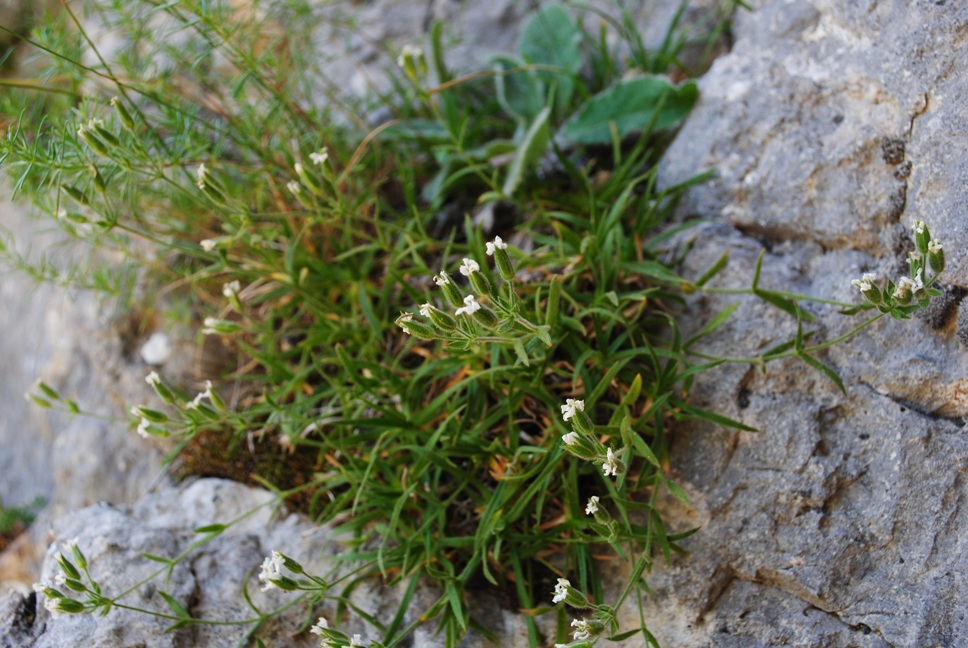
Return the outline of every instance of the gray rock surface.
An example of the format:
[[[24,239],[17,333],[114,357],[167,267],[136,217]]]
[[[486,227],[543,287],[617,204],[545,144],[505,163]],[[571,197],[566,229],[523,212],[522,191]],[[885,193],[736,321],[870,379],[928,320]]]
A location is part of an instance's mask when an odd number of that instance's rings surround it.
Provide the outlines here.
[[[704,527],[684,544],[689,554],[654,570],[646,612],[661,643],[678,646],[956,646],[968,644],[966,516],[968,437],[963,423],[968,354],[959,341],[963,290],[968,283],[964,250],[968,185],[966,108],[953,98],[968,94],[967,7],[961,3],[843,3],[819,0],[810,2],[757,2],[755,12],[741,14],[733,29],[735,45],[701,81],[702,98],[661,165],[664,183],[676,182],[708,168],[717,168],[715,179],[688,192],[681,206],[681,216],[701,216],[717,223],[702,227],[684,273],[696,277],[728,248],[731,264],[713,286],[748,288],[757,255],[765,246],[764,286],[850,302],[860,298],[848,282],[866,272],[897,278],[914,219],[923,218],[944,242],[948,262],[945,306],[911,322],[880,321],[857,337],[820,355],[846,380],[847,397],[817,372],[791,360],[768,366],[764,374],[741,365],[720,368],[694,388],[694,401],[760,429],[758,434],[691,425],[677,431],[672,452],[674,474],[690,495],[694,509],[679,512],[679,527]],[[793,321],[777,309],[745,298],[733,321],[707,342],[707,351],[735,357],[750,356],[793,336]],[[819,317],[815,342],[836,337],[858,322],[825,307],[810,307]],[[703,295],[691,307],[708,316],[734,300],[721,295]]]
[[[160,471],[160,453],[134,438],[127,426],[127,404],[147,398],[149,390],[143,379],[150,368],[124,351],[125,340],[119,327],[118,312],[88,293],[64,290],[42,283],[7,268],[0,276],[0,321],[5,334],[0,337],[0,397],[5,404],[0,413],[0,495],[6,505],[24,504],[41,495],[51,506],[52,515],[103,500],[121,503],[132,502],[145,492]],[[4,226],[19,250],[36,259],[41,250],[63,262],[86,253],[71,246],[47,224],[31,219],[23,206],[3,203]],[[39,378],[84,409],[109,418],[72,417],[53,410],[45,410],[25,401],[24,396]]]
[[[667,565],[657,560],[644,606],[650,629],[666,647],[829,646],[968,646],[968,550],[963,529],[968,528],[968,439],[961,418],[968,414],[967,306],[960,303],[968,284],[965,213],[968,206],[968,111],[961,99],[968,95],[968,5],[953,2],[845,3],[828,0],[759,0],[753,13],[741,13],[733,27],[734,47],[703,79],[701,101],[662,163],[662,181],[671,185],[710,167],[719,170],[712,180],[687,192],[680,214],[714,221],[700,229],[682,273],[696,277],[728,248],[731,262],[714,286],[748,287],[757,255],[765,247],[763,286],[840,300],[859,298],[849,281],[866,271],[896,277],[913,220],[922,217],[945,243],[948,261],[945,307],[913,322],[880,321],[850,342],[820,354],[848,384],[846,397],[819,373],[791,360],[770,364],[764,373],[730,364],[696,382],[693,401],[760,429],[755,434],[692,424],[675,430],[672,475],[691,497],[691,509],[666,503],[673,528],[703,527],[682,545],[690,552]],[[3,467],[38,466],[43,476],[37,484],[0,474],[4,496],[32,497],[38,484],[70,513],[47,518],[52,536],[43,575],[52,578],[52,554],[74,535],[112,588],[121,589],[151,567],[135,556],[142,551],[174,556],[197,538],[192,528],[230,519],[267,501],[267,493],[216,480],[147,489],[156,472],[135,464],[143,449],[126,456],[123,424],[90,430],[35,418],[0,427],[37,430],[46,445],[24,449]],[[338,548],[328,531],[286,514],[272,521],[266,508],[194,552],[174,574],[167,590],[195,613],[238,621],[251,613],[238,594],[242,582],[260,605],[282,600],[279,592],[260,593],[255,579],[262,557],[277,548],[324,574]],[[366,85],[402,43],[421,38],[429,17],[444,16],[455,33],[466,23],[482,47],[511,47],[520,5],[512,2],[474,3],[483,13],[468,21],[468,3],[399,2],[399,13],[362,4],[368,29],[343,33],[354,56],[350,86]],[[244,630],[200,627],[162,635],[163,624],[115,610],[110,616],[52,620],[41,606],[36,624],[25,623],[32,598],[12,593],[0,598],[0,645],[61,645],[236,645]],[[59,335],[76,321],[97,322],[90,307],[69,307],[43,327],[24,328],[64,347],[23,344],[25,368],[26,385],[46,368],[55,387],[131,400],[113,385],[141,383],[145,368],[134,362],[104,363],[123,354],[102,345],[89,352]],[[751,356],[795,333],[795,323],[778,309],[743,297],[743,306],[705,346],[707,353]],[[266,630],[291,646],[315,645],[299,625],[307,618],[295,607]],[[377,614],[389,609],[400,594],[373,582],[359,586],[352,600]],[[816,340],[831,339],[849,330],[854,320],[814,305]],[[506,646],[527,646],[519,618],[500,612],[485,624],[501,631]],[[708,293],[690,303],[697,327],[735,298]],[[122,458],[102,470],[77,444],[95,438]],[[29,308],[8,307],[24,291],[4,278],[1,304],[17,315]],[[152,608],[162,604],[151,588],[139,588],[131,599]],[[440,646],[430,627],[415,637],[414,646]],[[631,603],[623,612],[624,627],[637,627],[640,611]],[[94,365],[113,367],[98,383]],[[416,614],[436,593],[424,591]],[[100,498],[119,504],[87,506]],[[331,614],[325,602],[313,614]]]
[[[165,634],[169,621],[116,607],[107,617],[62,615],[55,619],[43,606],[43,597],[13,593],[0,601],[0,634],[0,640],[21,641],[10,645],[46,647],[77,645],[106,647],[140,645],[182,647],[233,648],[255,628],[253,623],[238,623],[257,618],[240,590],[245,587],[254,606],[266,611],[298,601],[258,629],[258,637],[294,648],[318,646],[318,639],[309,633],[305,621],[324,616],[335,623],[336,598],[341,588],[338,577],[348,575],[347,565],[336,560],[342,548],[330,528],[316,525],[302,517],[276,509],[271,493],[225,480],[203,479],[158,489],[142,498],[135,507],[125,510],[102,503],[72,512],[55,523],[41,578],[52,583],[59,569],[53,557],[74,539],[88,561],[93,575],[109,597],[131,589],[118,603],[166,614],[171,612],[157,591],[165,591],[196,618],[223,621],[226,625],[196,625]],[[315,605],[295,594],[275,589],[263,592],[257,578],[262,560],[275,550],[297,559],[307,572],[333,581],[332,596]],[[381,620],[395,614],[403,588],[386,588],[377,578],[360,582],[349,596],[353,604]],[[527,633],[522,618],[491,602],[482,602],[477,619],[518,646]],[[441,592],[421,586],[404,621],[409,624],[433,604]],[[432,626],[417,630],[411,645],[432,648],[445,645]],[[186,552],[186,558],[168,575],[160,565],[141,558],[142,552],[169,558]],[[204,543],[194,529],[218,522],[233,523],[225,531]],[[371,628],[352,618],[340,628],[348,634],[360,633],[366,640],[378,639]],[[493,645],[472,632],[462,645],[471,648]],[[37,605],[35,622],[22,611]]]

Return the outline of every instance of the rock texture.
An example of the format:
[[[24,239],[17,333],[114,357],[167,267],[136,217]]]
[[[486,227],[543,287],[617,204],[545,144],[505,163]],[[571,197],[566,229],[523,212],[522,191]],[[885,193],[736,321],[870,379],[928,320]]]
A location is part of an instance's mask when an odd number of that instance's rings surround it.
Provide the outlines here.
[[[731,265],[714,286],[749,287],[757,254],[765,247],[764,286],[846,301],[860,298],[848,282],[863,272],[898,277],[915,218],[924,219],[944,242],[948,261],[945,294],[937,308],[911,323],[882,320],[857,337],[820,356],[846,379],[847,397],[818,373],[791,360],[768,366],[765,374],[740,366],[719,370],[695,387],[694,399],[760,430],[757,434],[694,426],[679,431],[672,453],[675,474],[691,494],[694,507],[680,522],[704,529],[685,543],[690,555],[656,567],[648,607],[654,633],[665,646],[956,646],[968,643],[965,525],[968,499],[965,381],[968,373],[962,298],[968,282],[965,255],[968,167],[960,152],[968,148],[967,111],[956,98],[968,92],[968,7],[955,2],[845,3],[819,1],[755,2],[755,11],[737,16],[732,52],[719,59],[701,82],[702,98],[661,165],[664,183],[676,182],[708,168],[718,169],[714,179],[686,194],[680,214],[716,220],[696,233],[698,245],[683,271],[696,277],[728,248]],[[710,340],[708,350],[727,356],[750,356],[792,336],[795,329],[787,314],[746,298],[731,323]],[[858,323],[827,308],[811,307],[818,317],[816,340],[832,339]],[[732,300],[709,294],[692,304],[698,312],[714,313]]]
[[[667,565],[657,560],[644,606],[649,626],[664,647],[806,646],[968,646],[968,548],[963,529],[968,528],[968,440],[961,420],[968,412],[968,265],[964,255],[968,198],[968,109],[968,4],[921,0],[906,3],[758,0],[752,13],[740,12],[732,30],[735,46],[703,77],[701,101],[661,164],[661,178],[668,185],[715,167],[716,177],[686,193],[680,215],[706,218],[682,273],[696,277],[728,248],[731,262],[714,286],[748,287],[756,257],[765,247],[763,286],[847,301],[859,298],[848,281],[866,271],[896,277],[914,219],[923,218],[944,241],[949,264],[942,305],[914,322],[882,320],[848,343],[821,354],[848,384],[846,397],[818,372],[792,360],[774,363],[763,374],[742,365],[724,366],[695,385],[694,401],[761,430],[755,434],[692,424],[675,431],[672,472],[693,501],[690,510],[667,504],[675,528],[703,527],[682,545],[690,552]],[[149,489],[156,472],[123,427],[30,416],[0,425],[6,462],[0,470],[0,491],[15,502],[43,493],[61,506],[37,527],[51,532],[42,576],[52,578],[54,553],[75,536],[111,591],[123,590],[154,567],[136,557],[142,551],[173,557],[199,538],[191,529],[232,518],[269,500],[267,493],[214,479]],[[195,613],[236,621],[253,614],[240,597],[241,582],[264,609],[288,595],[259,592],[255,577],[262,559],[274,548],[289,553],[320,574],[331,568],[338,545],[331,532],[284,513],[271,521],[267,507],[198,549],[173,572],[166,591]],[[38,343],[17,343],[1,356],[23,363],[5,373],[23,376],[3,402],[15,401],[37,373],[72,396],[108,393],[112,403],[138,400],[115,386],[141,384],[146,367],[116,339],[84,333],[72,342],[60,335],[81,321],[99,329],[93,306],[41,301],[35,308],[43,326],[23,327]],[[422,39],[430,18],[445,17],[450,31],[475,47],[512,47],[523,3],[400,2],[391,10],[375,3],[361,5],[363,28],[319,37],[346,43],[353,57],[350,88],[365,87],[401,44]],[[109,616],[51,619],[32,593],[0,595],[0,646],[67,645],[235,646],[245,631],[239,627],[193,627],[164,635],[164,623],[117,609]],[[707,352],[748,357],[794,334],[795,322],[773,307],[745,298],[743,306],[706,345]],[[316,645],[300,628],[307,617],[298,605],[266,630],[288,646]],[[372,581],[355,590],[352,601],[378,615],[401,594]],[[520,618],[499,611],[484,621],[509,646],[527,646]],[[854,321],[818,305],[815,340],[831,339],[849,330]],[[34,307],[22,299],[28,288],[4,278],[1,304],[13,317]],[[733,299],[709,293],[690,303],[697,328]],[[131,593],[132,604],[164,610],[154,585]],[[111,449],[109,463],[88,462],[87,438]],[[412,645],[443,645],[431,628],[421,628]],[[27,429],[44,442],[38,447],[8,445]],[[640,610],[631,604],[623,611],[625,628],[637,626]],[[331,602],[323,602],[311,614],[332,614]],[[430,591],[419,593],[423,604],[435,599]],[[485,645],[474,635],[465,645]]]

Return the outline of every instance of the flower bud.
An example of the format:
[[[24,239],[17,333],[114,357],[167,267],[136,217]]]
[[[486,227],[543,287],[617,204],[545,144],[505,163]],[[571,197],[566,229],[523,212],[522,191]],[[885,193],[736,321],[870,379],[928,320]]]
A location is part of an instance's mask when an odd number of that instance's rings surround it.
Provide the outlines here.
[[[173,404],[175,400],[174,394],[170,390],[161,380],[157,372],[153,371],[144,379],[151,386],[159,397],[167,404]]]
[[[928,228],[922,220],[917,220],[914,227],[916,248],[922,254],[927,254],[928,252],[930,237],[930,233]]]
[[[99,193],[104,194],[107,189],[107,185],[103,177],[100,173],[97,167],[93,164],[89,165],[89,170],[92,176],[95,186]]]
[[[82,582],[78,580],[70,578],[64,579],[64,585],[68,588],[76,592],[82,593],[88,590],[87,586]]]
[[[573,620],[571,626],[576,629],[573,632],[573,636],[576,641],[587,640],[600,635],[605,631],[605,624],[601,620],[592,618],[593,619]]]
[[[70,614],[75,614],[84,612],[85,608],[82,603],[73,599],[65,597],[57,598],[53,606],[60,612]]]
[[[295,574],[303,574],[304,572],[302,565],[293,559],[281,553],[283,559],[283,563],[286,568],[290,571]]]
[[[908,306],[914,298],[913,292],[914,284],[910,277],[901,277],[894,288],[894,292],[891,296],[897,304],[899,306]]]
[[[142,406],[133,406],[129,412],[136,418],[146,419],[153,423],[163,423],[169,420],[167,416],[163,412]]]
[[[201,332],[205,335],[219,334],[226,335],[238,332],[242,330],[242,326],[235,322],[210,317],[204,318],[204,325]]]
[[[70,560],[67,559],[62,553],[58,553],[55,557],[55,560],[66,577],[72,579],[79,580],[81,577],[80,573]]]
[[[485,275],[481,272],[477,271],[470,274],[469,276],[470,282],[476,292],[480,295],[491,295],[491,284]]]
[[[67,547],[71,552],[75,562],[79,565],[81,569],[87,569],[87,560],[79,548],[77,542],[76,538],[67,543]]]
[[[404,313],[397,318],[396,323],[404,332],[408,334],[424,340],[432,340],[437,337],[432,329],[427,325],[414,320],[412,313]]]
[[[446,272],[442,271],[434,277],[435,284],[441,288],[446,298],[453,306],[458,307],[463,306],[464,298],[460,291]]]
[[[109,152],[106,144],[99,139],[92,130],[90,130],[84,127],[82,127],[77,130],[78,137],[90,148],[96,153],[105,157],[109,157]]]
[[[578,608],[586,608],[591,606],[586,595],[573,587],[567,579],[559,578],[554,591],[553,603],[556,604],[563,601],[570,606]]]
[[[486,306],[482,306],[475,311],[474,310],[473,316],[484,326],[489,329],[495,328],[498,324],[498,319],[493,310]]]
[[[424,304],[421,308],[421,314],[429,318],[437,328],[447,332],[451,332],[457,329],[457,322],[452,316],[428,304]]]
[[[420,47],[410,44],[405,44],[397,58],[397,64],[409,79],[416,80],[427,72],[427,66],[423,51]]]
[[[283,575],[281,575],[275,578],[267,579],[270,582],[276,587],[285,591],[296,591],[299,587],[297,582]]]
[[[40,391],[48,397],[54,400],[60,400],[60,396],[58,392],[41,380],[39,379],[34,382],[34,388]]]
[[[928,263],[932,271],[936,274],[940,274],[945,269],[945,258],[942,243],[937,239],[932,239],[928,245]]]
[[[600,442],[596,439],[575,431],[572,431],[562,436],[562,441],[564,445],[564,449],[571,454],[581,459],[588,461],[595,461],[602,454]]]
[[[324,193],[322,186],[318,178],[308,173],[302,164],[297,162],[294,166],[295,171],[301,182],[307,188],[313,193],[318,196],[322,196]]]
[[[858,288],[867,300],[871,303],[875,305],[883,303],[883,296],[880,290],[874,282],[877,277],[872,273],[865,273],[861,280],[853,280],[851,283]]]
[[[134,121],[131,115],[122,102],[119,97],[115,96],[110,101],[111,106],[114,108],[122,124],[130,131],[134,131]]]
[[[81,205],[89,205],[89,201],[86,195],[82,191],[71,185],[62,185],[62,189],[72,198]]]

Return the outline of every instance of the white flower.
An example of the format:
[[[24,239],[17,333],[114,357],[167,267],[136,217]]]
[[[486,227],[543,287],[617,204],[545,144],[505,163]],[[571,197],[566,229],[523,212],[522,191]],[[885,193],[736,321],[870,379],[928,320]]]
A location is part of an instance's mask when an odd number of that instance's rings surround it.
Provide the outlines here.
[[[62,616],[62,611],[59,599],[47,597],[44,602],[44,606],[51,614],[52,618],[56,620]]]
[[[578,442],[580,437],[577,432],[572,431],[562,436],[563,442],[567,445],[573,445]]]
[[[310,159],[314,165],[322,165],[327,161],[328,157],[328,150],[325,146],[318,151],[309,154]]]
[[[915,287],[915,282],[908,277],[904,276],[905,277],[901,277],[896,285],[894,293],[895,296],[900,293],[904,293],[913,290]]]
[[[921,220],[916,220],[914,225],[914,229],[916,234],[923,234],[925,227],[925,223]]]
[[[217,244],[216,240],[208,239],[204,239],[199,243],[203,250],[209,252],[214,250]]]
[[[150,434],[148,430],[150,425],[150,421],[146,418],[142,418],[137,428],[137,432],[141,437],[145,438],[149,438]]]
[[[449,282],[448,277],[444,276],[435,275],[433,279],[436,285],[441,287],[447,285]]]
[[[99,126],[103,126],[103,120],[96,118],[91,118],[88,122],[87,126],[88,130],[93,130]]]
[[[230,299],[233,295],[237,295],[241,289],[241,285],[238,280],[234,280],[223,285],[222,292],[223,296]]]
[[[502,240],[500,236],[495,236],[493,242],[486,242],[486,254],[491,257],[497,249],[505,249],[509,246]]]
[[[576,641],[583,640],[591,639],[591,629],[587,621],[583,620],[573,620],[571,626],[575,629],[573,636]]]
[[[913,285],[913,289],[915,292],[924,289],[923,276],[922,278],[923,273],[923,269],[920,269],[914,279]]]
[[[294,165],[294,169],[296,173],[300,175],[300,176],[304,174],[304,169],[301,163],[297,161]]]
[[[45,582],[37,582],[32,585],[32,589],[39,594],[44,594],[46,589],[50,589],[50,585]]]
[[[411,313],[403,313],[397,320],[397,324],[407,335],[412,334],[406,324],[412,321],[413,317]]]
[[[281,570],[284,565],[285,560],[281,553],[277,551],[273,551],[269,557],[266,557],[261,566],[261,571],[258,577],[263,583],[262,592],[277,587],[272,581],[280,579],[282,576]]]
[[[292,194],[299,196],[302,192],[302,188],[298,181],[293,180],[287,183],[287,187]]]
[[[463,301],[466,306],[459,308],[455,311],[455,315],[465,314],[470,315],[481,309],[481,305],[475,299],[474,295],[467,295]]]
[[[599,504],[600,498],[597,496],[591,496],[589,500],[585,509],[585,515],[593,515],[598,512],[599,508]]]
[[[168,361],[172,352],[172,347],[169,336],[163,332],[155,331],[148,339],[139,351],[141,357],[148,365],[161,365]]]
[[[480,271],[480,267],[478,263],[472,259],[464,258],[461,266],[460,267],[460,273],[468,277],[474,272]]]
[[[206,317],[203,321],[203,327],[201,332],[205,335],[208,335],[217,333],[216,327],[220,324],[220,320],[216,318],[212,317]]]
[[[412,44],[405,44],[402,48],[400,53],[397,58],[396,62],[399,67],[404,68],[407,61],[407,59],[419,58],[423,53],[422,49]]]
[[[938,239],[933,239],[929,242],[928,249],[929,253],[936,254],[940,253],[943,247],[941,241]]]
[[[200,405],[202,400],[206,398],[212,401],[212,393],[213,385],[211,380],[206,380],[205,384],[206,388],[204,392],[199,392],[193,400],[192,402],[196,409]]]
[[[360,648],[363,646],[362,639],[360,634],[354,634],[351,639],[350,644],[345,648]]]
[[[851,283],[859,289],[862,293],[870,290],[874,281],[876,280],[876,275],[872,273],[865,273],[860,280],[854,279]]]
[[[584,400],[567,399],[565,404],[561,406],[561,410],[564,421],[567,421],[576,415],[577,411],[584,411]]]
[[[64,586],[67,580],[67,576],[62,572],[58,572],[55,577],[55,585],[60,586]]]
[[[618,472],[618,463],[612,448],[607,448],[607,456],[605,462],[603,462],[603,472],[606,477],[610,475],[617,476]]]
[[[313,625],[309,632],[318,636],[323,636],[323,631],[329,628],[327,620],[323,617],[319,617],[315,625]]]
[[[208,170],[205,164],[203,163],[198,166],[196,173],[197,178],[196,183],[199,189],[205,189],[206,183],[208,176]]]
[[[553,601],[556,604],[565,600],[568,592],[568,589],[571,585],[568,579],[558,578],[557,583],[555,587]]]
[[[157,386],[160,382],[160,378],[159,374],[155,371],[151,371],[145,378],[146,383],[151,386]]]
[[[433,309],[432,305],[428,303],[425,303],[420,306],[419,310],[420,314],[424,317],[430,317],[432,309]]]

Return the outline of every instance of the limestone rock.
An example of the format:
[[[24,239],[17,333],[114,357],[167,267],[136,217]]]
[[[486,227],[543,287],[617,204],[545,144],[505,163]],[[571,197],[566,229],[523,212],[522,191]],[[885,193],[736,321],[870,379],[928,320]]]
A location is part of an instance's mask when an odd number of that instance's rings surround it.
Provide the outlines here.
[[[754,434],[695,424],[678,429],[671,452],[674,473],[693,500],[680,525],[703,528],[683,544],[690,554],[656,566],[646,613],[661,644],[687,647],[792,645],[857,646],[954,646],[968,643],[965,623],[968,557],[963,535],[968,487],[960,476],[968,460],[968,440],[963,425],[968,358],[958,330],[967,278],[964,254],[968,164],[957,154],[968,146],[965,104],[949,100],[968,91],[964,25],[968,19],[968,7],[953,3],[865,4],[818,1],[755,2],[756,11],[740,15],[733,28],[735,47],[701,80],[701,99],[660,166],[663,183],[675,183],[710,167],[717,169],[714,179],[687,192],[679,213],[719,221],[695,231],[696,245],[682,272],[697,277],[727,249],[731,262],[714,287],[749,287],[757,254],[765,249],[763,286],[844,301],[862,300],[849,281],[866,271],[897,280],[914,220],[922,217],[944,241],[948,260],[945,295],[931,312],[908,323],[884,319],[851,340],[818,355],[845,379],[846,397],[823,376],[793,359],[768,365],[764,374],[739,364],[721,368],[696,383],[694,401],[761,430]],[[746,297],[729,324],[706,342],[707,353],[747,358],[793,336],[794,321],[779,310]],[[814,343],[835,338],[860,322],[815,304]],[[735,298],[703,294],[690,306],[707,319]]]

